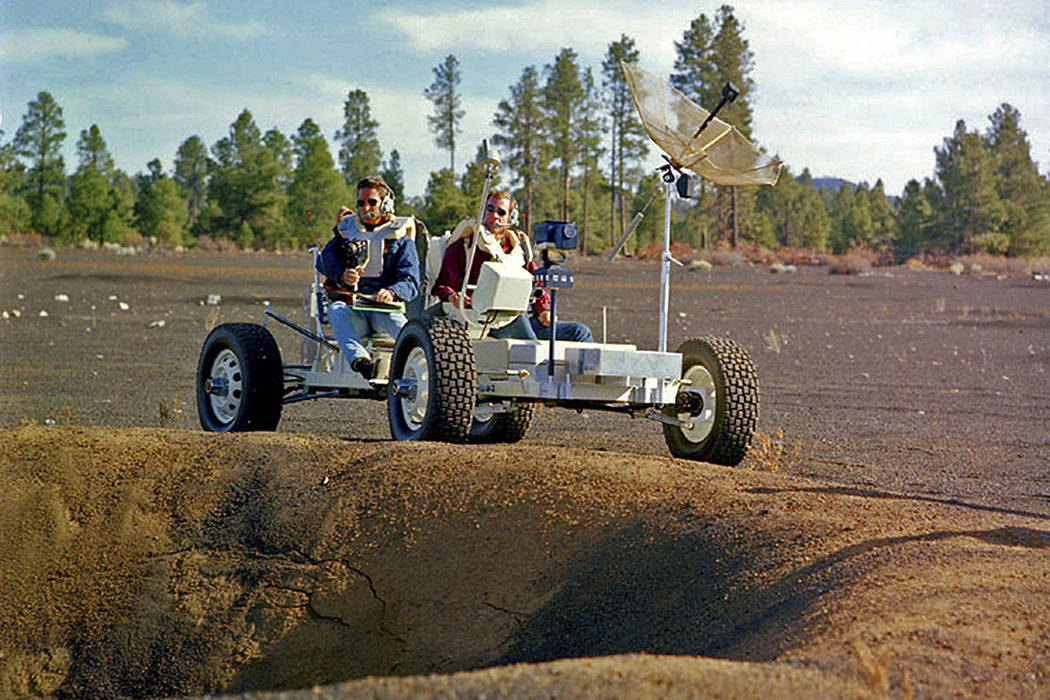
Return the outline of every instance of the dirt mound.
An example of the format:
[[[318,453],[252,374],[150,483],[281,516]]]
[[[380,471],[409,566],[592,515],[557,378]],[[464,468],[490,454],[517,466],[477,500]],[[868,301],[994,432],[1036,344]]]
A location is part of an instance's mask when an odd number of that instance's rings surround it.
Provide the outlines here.
[[[1050,645],[1046,631],[1050,538],[1044,517],[951,501],[828,485],[760,472],[717,468],[659,457],[536,446],[489,447],[415,443],[348,443],[331,437],[281,434],[212,435],[178,430],[30,426],[0,432],[0,589],[0,694],[72,697],[152,696],[290,690],[333,684],[332,697],[416,697],[496,690],[524,696],[683,696],[724,688],[727,696],[911,692],[921,695],[1033,695],[1050,691],[1044,672]]]

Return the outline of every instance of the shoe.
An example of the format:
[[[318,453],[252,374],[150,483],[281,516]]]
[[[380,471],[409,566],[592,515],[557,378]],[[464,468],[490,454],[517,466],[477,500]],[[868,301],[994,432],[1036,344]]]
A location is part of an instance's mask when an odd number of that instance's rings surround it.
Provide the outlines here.
[[[351,369],[360,374],[365,380],[371,380],[375,375],[375,367],[370,357],[362,356],[355,359],[351,364]]]

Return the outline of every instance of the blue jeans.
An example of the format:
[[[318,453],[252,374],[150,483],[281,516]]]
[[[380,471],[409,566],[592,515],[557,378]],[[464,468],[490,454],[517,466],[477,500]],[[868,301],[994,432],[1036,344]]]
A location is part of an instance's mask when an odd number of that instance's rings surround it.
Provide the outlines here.
[[[558,320],[556,341],[594,342],[592,333],[588,326],[580,322]],[[550,326],[543,326],[536,317],[530,316],[529,320],[533,331],[536,337],[541,340],[550,340]]]
[[[329,323],[349,365],[359,357],[370,357],[362,343],[362,338],[377,331],[386,333],[396,339],[400,330],[408,321],[404,313],[388,313],[364,310],[356,310],[343,301],[335,301],[328,306],[328,315]]]
[[[507,338],[536,340],[537,336],[530,324],[527,314],[523,313],[518,316],[509,324],[498,329],[489,331],[489,337],[503,339]]]

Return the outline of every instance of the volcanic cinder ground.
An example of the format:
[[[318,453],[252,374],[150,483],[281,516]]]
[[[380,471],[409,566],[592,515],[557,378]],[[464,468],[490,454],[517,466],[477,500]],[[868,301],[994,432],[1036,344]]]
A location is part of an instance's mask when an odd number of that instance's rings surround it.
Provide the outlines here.
[[[882,267],[865,276],[838,276],[818,267],[777,275],[760,265],[672,271],[670,345],[704,335],[729,336],[747,348],[757,364],[761,391],[760,450],[735,469],[671,459],[658,424],[621,415],[541,408],[524,442],[500,446],[392,442],[382,402],[329,400],[288,405],[277,432],[216,436],[198,429],[193,378],[201,342],[216,322],[261,321],[264,302],[295,318],[311,276],[308,254],[162,252],[123,257],[108,251],[59,249],[55,260],[40,260],[35,249],[4,245],[0,250],[0,666],[0,696],[143,697],[236,694],[254,698],[579,697],[1037,697],[1050,693],[1050,283],[1028,278]],[[571,259],[578,284],[558,298],[563,316],[585,321],[608,340],[656,348],[658,264]],[[298,358],[299,340],[278,326],[272,330],[287,361]]]

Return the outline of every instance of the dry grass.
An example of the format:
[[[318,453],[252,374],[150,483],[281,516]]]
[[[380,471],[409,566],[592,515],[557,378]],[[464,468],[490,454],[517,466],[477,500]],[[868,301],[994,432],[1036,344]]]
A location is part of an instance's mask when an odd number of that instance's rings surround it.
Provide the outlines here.
[[[0,237],[0,244],[14,246],[33,248],[39,248],[51,245],[52,241],[49,237],[36,233],[8,233]]]
[[[869,647],[863,642],[859,640],[854,640],[852,646],[858,657],[858,670],[866,685],[873,691],[882,696],[889,696],[890,688],[887,659],[877,660]]]
[[[755,468],[760,470],[773,472],[789,468],[796,464],[800,455],[802,446],[800,442],[796,442],[789,444],[784,440],[784,433],[782,428],[778,428],[773,437],[761,431],[755,431],[752,443],[747,454],[755,463]]]
[[[169,402],[157,401],[158,417],[158,422],[160,427],[171,427],[183,412],[181,408],[179,398],[177,393],[173,393]]]
[[[763,335],[763,339],[766,345],[766,348],[776,354],[780,354],[783,345],[787,345],[787,336],[771,328]]]

